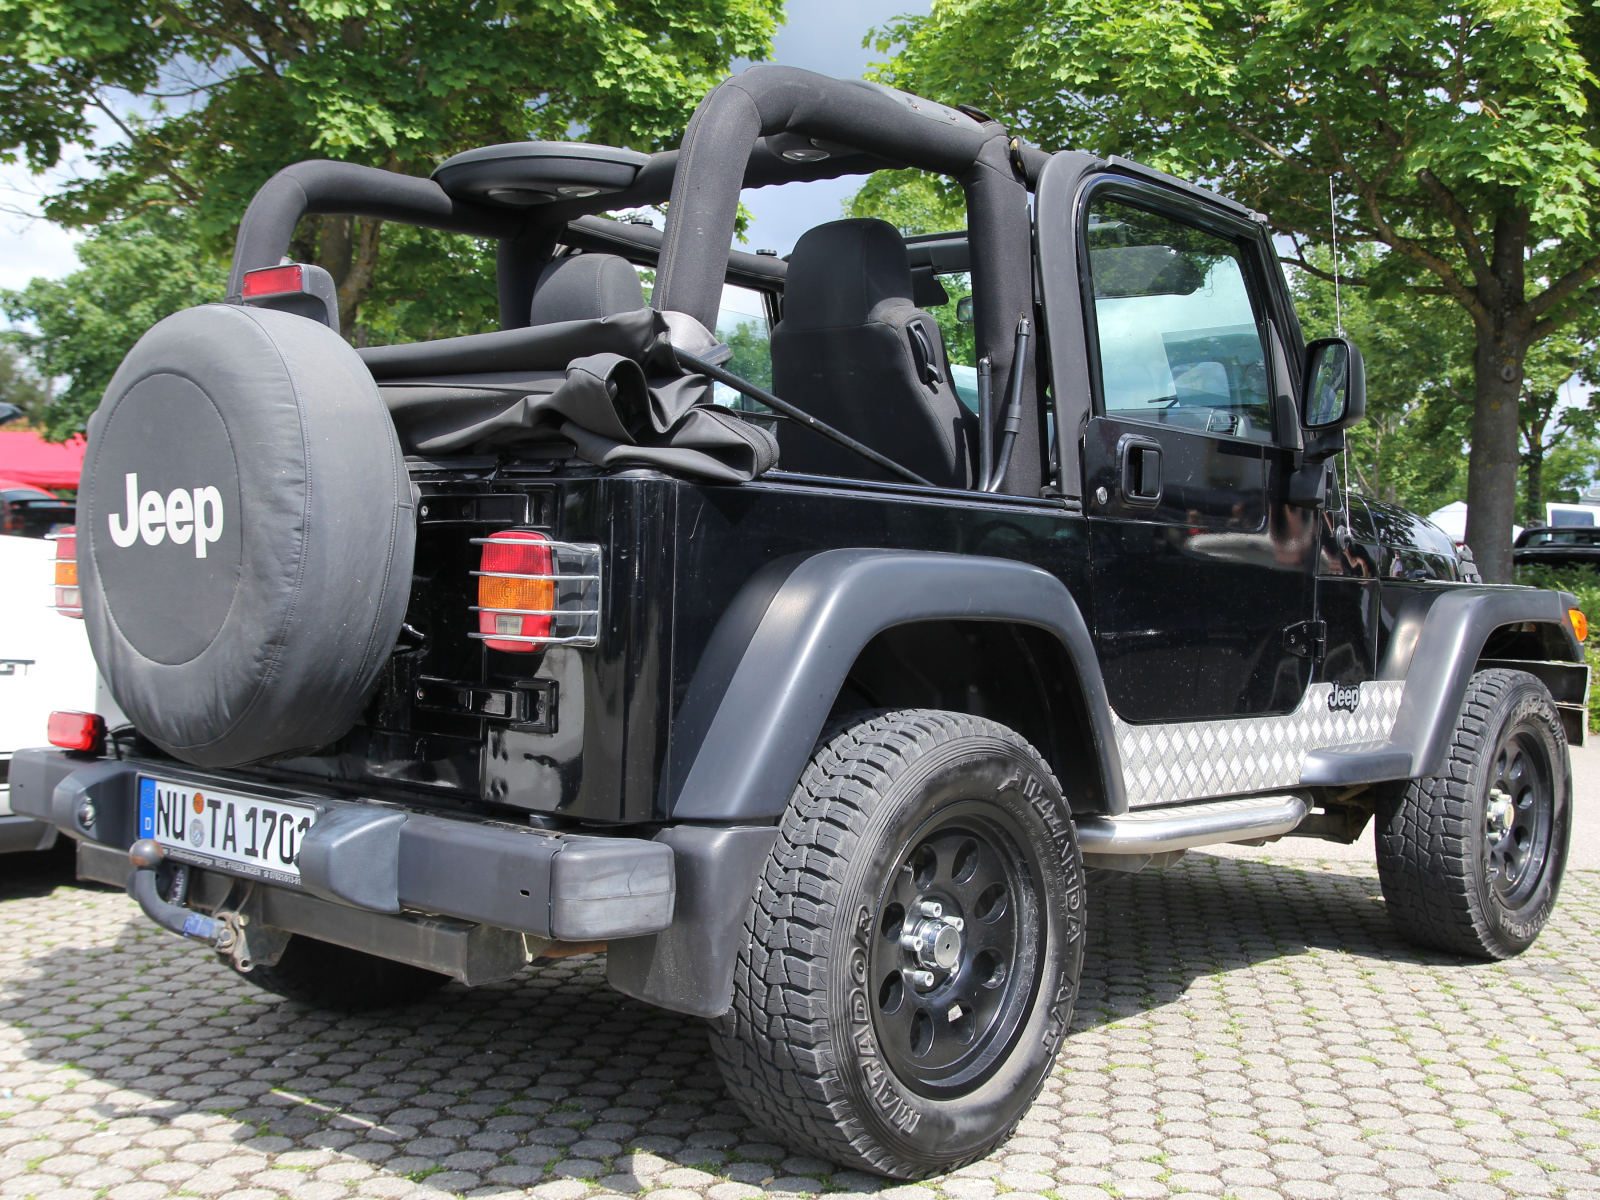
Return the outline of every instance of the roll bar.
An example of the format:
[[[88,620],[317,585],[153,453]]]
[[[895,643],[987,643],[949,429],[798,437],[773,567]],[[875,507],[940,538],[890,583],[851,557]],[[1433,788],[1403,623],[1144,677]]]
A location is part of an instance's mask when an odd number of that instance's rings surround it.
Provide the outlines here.
[[[1027,200],[1027,174],[1036,178],[1045,158],[1040,151],[1025,152],[1000,123],[863,80],[837,80],[795,68],[759,63],[713,89],[699,105],[686,131],[672,189],[654,295],[655,307],[685,312],[709,327],[715,323],[746,163],[757,140],[799,135],[820,147],[837,146],[959,179],[966,196],[978,356],[990,358],[996,383],[1010,393],[1012,368],[1023,372],[1019,394],[1027,417],[1016,437],[1005,493],[1038,496],[1044,473],[1042,426],[1033,356],[1014,364],[1013,333],[1020,319],[1034,317],[1031,220]]]

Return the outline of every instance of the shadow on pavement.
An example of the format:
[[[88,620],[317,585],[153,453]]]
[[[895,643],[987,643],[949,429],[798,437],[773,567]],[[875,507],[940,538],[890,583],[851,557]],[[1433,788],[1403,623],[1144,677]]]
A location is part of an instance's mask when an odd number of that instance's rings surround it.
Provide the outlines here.
[[[70,886],[99,887],[93,884],[78,885],[75,875],[75,843],[64,837],[59,837],[51,850],[0,854],[0,902],[17,898],[47,896],[57,887]]]
[[[62,940],[49,949],[6,956],[3,1017],[23,1034],[36,1068],[70,1063],[87,1081],[78,1115],[64,1118],[116,1131],[190,1125],[202,1136],[231,1141],[257,1168],[208,1166],[182,1189],[216,1196],[275,1170],[264,1156],[292,1151],[331,1150],[386,1175],[457,1193],[484,1186],[523,1187],[564,1178],[595,1180],[617,1190],[739,1182],[778,1191],[815,1190],[820,1177],[847,1191],[877,1187],[871,1178],[794,1156],[751,1122],[723,1091],[701,1021],[649,1008],[606,987],[603,957],[537,964],[512,981],[470,990],[452,984],[429,1002],[352,1017],[264,995],[200,948],[159,931],[116,894],[83,897],[68,912],[41,898],[71,878],[51,861],[6,874],[0,919],[27,907]],[[1091,930],[1074,1033],[1178,1001],[1195,979],[1321,948],[1383,960],[1441,963],[1403,944],[1389,926],[1374,879],[1263,863],[1197,856],[1167,871],[1129,876],[1091,890]],[[7,1111],[0,1100],[0,1122],[28,1123],[43,1114]],[[49,1107],[68,1108],[58,1093]]]

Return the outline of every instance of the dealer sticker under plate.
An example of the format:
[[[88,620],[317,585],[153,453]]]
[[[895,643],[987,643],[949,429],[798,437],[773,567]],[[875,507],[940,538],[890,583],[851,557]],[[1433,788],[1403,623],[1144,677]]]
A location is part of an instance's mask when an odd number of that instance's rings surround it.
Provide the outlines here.
[[[139,837],[155,839],[175,860],[277,882],[298,883],[300,877],[296,858],[305,835],[317,818],[316,810],[308,806],[223,793],[141,776],[139,780]]]

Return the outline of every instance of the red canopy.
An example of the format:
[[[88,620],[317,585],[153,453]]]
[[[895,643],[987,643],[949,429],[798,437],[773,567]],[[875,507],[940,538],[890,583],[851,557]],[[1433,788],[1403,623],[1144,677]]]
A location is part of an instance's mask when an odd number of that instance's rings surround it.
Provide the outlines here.
[[[78,488],[86,444],[80,434],[65,443],[48,443],[32,431],[0,431],[0,477],[49,490]]]

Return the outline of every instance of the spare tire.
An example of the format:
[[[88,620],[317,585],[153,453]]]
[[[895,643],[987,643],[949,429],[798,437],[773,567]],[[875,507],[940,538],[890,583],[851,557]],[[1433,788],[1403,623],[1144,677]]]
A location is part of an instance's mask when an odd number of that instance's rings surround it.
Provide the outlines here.
[[[284,312],[218,304],[181,311],[153,326],[123,360],[89,426],[77,541],[84,615],[95,658],[119,705],[140,732],[170,754],[201,767],[233,767],[335,742],[352,726],[397,640],[408,599],[415,539],[414,500],[399,442],[376,385],[355,351],[323,324]]]

